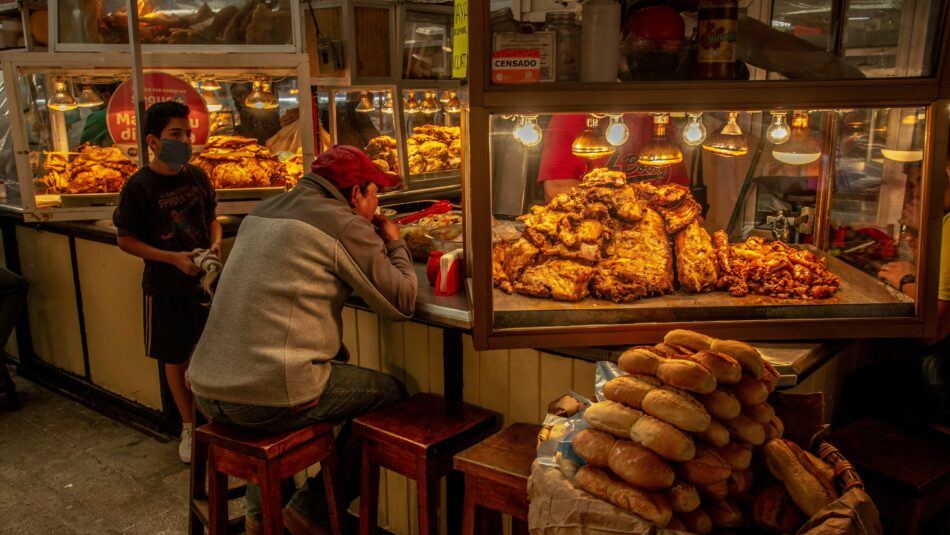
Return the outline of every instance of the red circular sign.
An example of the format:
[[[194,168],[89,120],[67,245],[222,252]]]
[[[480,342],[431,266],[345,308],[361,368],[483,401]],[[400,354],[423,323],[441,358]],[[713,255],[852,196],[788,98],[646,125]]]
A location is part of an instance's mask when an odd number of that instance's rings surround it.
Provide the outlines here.
[[[192,129],[192,143],[196,152],[200,151],[207,142],[209,131],[209,117],[207,107],[198,92],[184,80],[170,74],[159,72],[149,72],[144,74],[144,96],[146,109],[156,102],[173,101],[181,102],[190,108],[189,122]],[[107,108],[107,126],[114,143],[125,153],[134,159],[137,148],[136,106],[134,101],[131,77],[120,85],[110,99]]]

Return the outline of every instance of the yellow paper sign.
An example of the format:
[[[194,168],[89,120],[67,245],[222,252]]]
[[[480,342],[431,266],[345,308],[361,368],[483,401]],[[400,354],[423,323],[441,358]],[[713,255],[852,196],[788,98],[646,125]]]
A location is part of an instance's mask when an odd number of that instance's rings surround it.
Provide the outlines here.
[[[455,0],[454,7],[454,24],[453,47],[453,78],[467,78],[468,40],[468,0]]]

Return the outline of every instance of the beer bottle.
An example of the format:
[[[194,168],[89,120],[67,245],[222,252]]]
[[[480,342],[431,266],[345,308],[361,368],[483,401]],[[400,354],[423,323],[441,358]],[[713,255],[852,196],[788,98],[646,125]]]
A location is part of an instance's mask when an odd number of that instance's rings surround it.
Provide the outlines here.
[[[730,80],[735,78],[735,55],[738,20],[738,0],[701,0],[699,4],[698,17],[698,51],[694,78],[701,80]]]

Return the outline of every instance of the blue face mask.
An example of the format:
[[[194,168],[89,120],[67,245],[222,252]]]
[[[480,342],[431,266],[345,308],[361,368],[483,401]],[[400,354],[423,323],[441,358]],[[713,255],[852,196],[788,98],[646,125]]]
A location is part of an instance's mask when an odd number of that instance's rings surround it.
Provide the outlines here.
[[[157,157],[162,162],[172,169],[177,170],[190,161],[192,154],[192,148],[190,144],[172,139],[168,139],[162,138],[161,145]]]

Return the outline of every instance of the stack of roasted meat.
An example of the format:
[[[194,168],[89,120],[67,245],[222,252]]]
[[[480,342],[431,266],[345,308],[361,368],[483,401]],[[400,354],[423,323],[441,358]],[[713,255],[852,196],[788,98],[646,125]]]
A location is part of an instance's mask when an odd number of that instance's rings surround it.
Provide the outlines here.
[[[457,169],[461,166],[461,144],[460,129],[456,127],[445,127],[434,125],[423,125],[414,128],[413,133],[407,140],[408,161],[410,174],[417,174]],[[397,141],[389,136],[379,136],[370,140],[366,147],[365,151],[376,166],[384,172],[398,172],[397,151]]]
[[[117,147],[100,147],[83,143],[77,150],[74,157],[69,161],[67,153],[52,152],[47,154],[44,166],[48,174],[41,181],[46,185],[48,194],[81,194],[119,192],[127,179],[137,170],[137,164],[129,159]]]
[[[672,293],[675,279],[683,290],[697,293],[726,288],[734,296],[754,294],[803,299],[830,297],[840,282],[813,253],[753,238],[742,244],[729,244],[727,234],[718,230],[712,238],[700,224],[701,209],[684,186],[674,184],[659,186],[644,183],[628,184],[623,173],[598,168],[587,175],[579,186],[555,197],[548,205],[532,207],[531,212],[519,218],[527,224],[523,236],[513,244],[499,243],[493,247],[493,281],[502,291],[565,301],[578,301],[589,295],[618,302],[630,302],[645,297]]]
[[[285,166],[278,158],[254,139],[237,136],[216,136],[210,138],[204,150],[192,160],[192,163],[206,172],[214,188],[221,189],[260,187],[269,187],[273,185],[282,185],[285,171]]]
[[[284,163],[286,178],[286,182],[290,187],[295,186],[304,173],[302,152],[302,148],[298,148],[296,154],[287,159]]]

